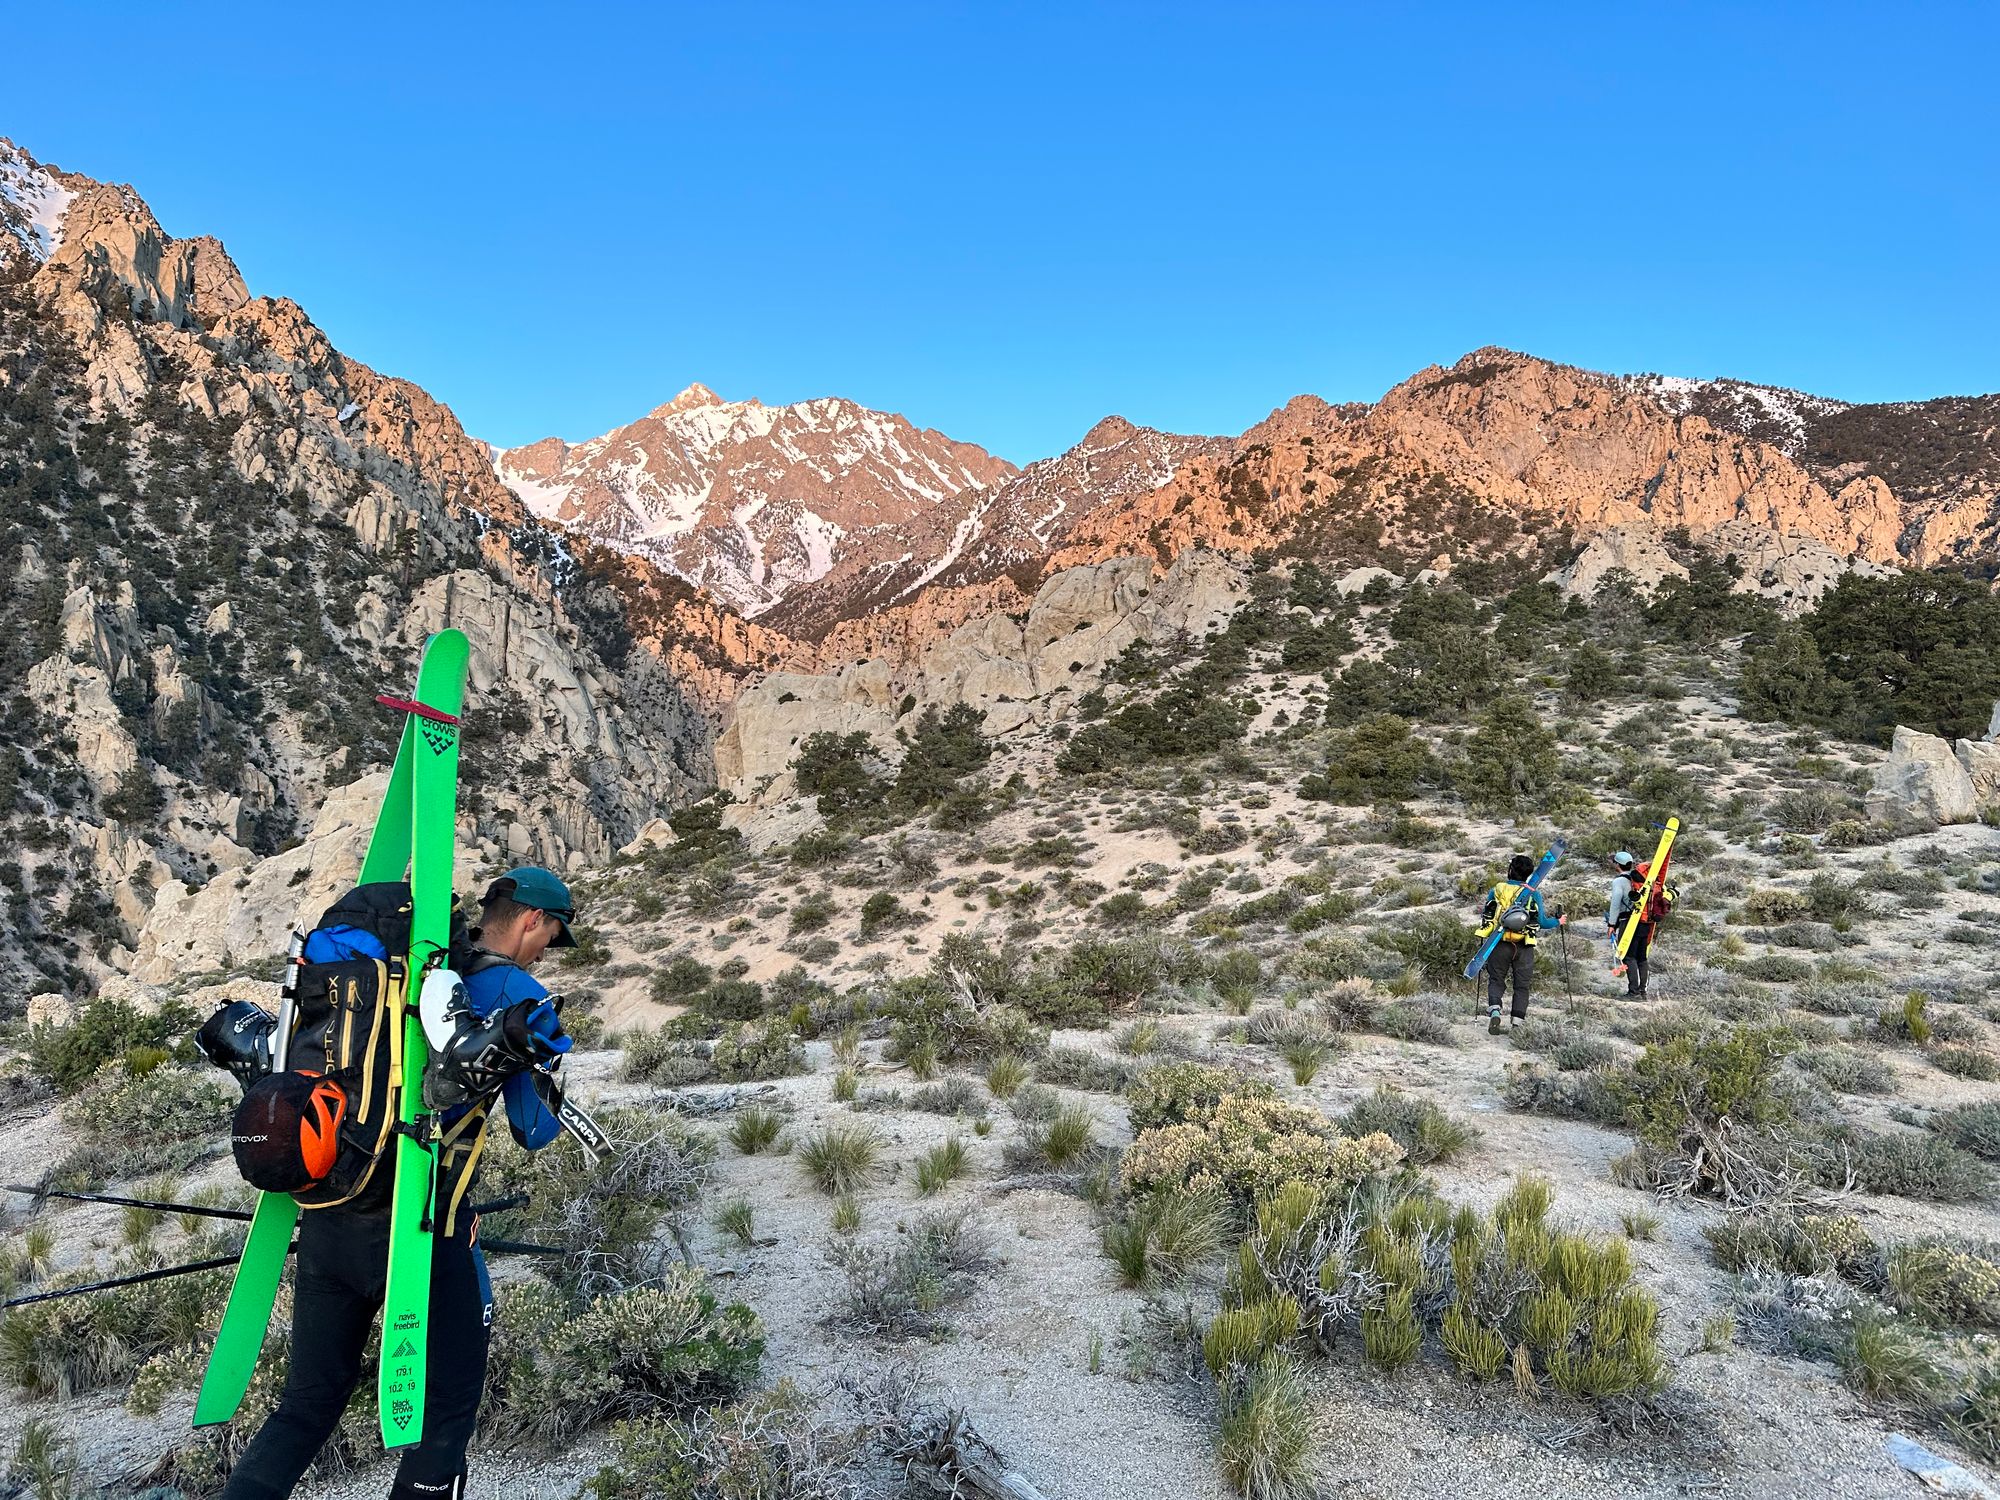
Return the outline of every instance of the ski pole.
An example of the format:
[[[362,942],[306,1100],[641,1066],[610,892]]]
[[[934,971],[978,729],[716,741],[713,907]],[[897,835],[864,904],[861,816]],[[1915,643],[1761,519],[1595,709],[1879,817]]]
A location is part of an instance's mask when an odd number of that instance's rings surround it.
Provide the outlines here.
[[[85,1284],[15,1297],[0,1304],[0,1309],[7,1309],[48,1300],[101,1291],[177,1276],[219,1269],[235,1265],[239,1257],[233,1254],[186,1265],[160,1268]]]
[[[21,1185],[0,1184],[0,1190],[36,1198],[54,1198],[237,1221],[249,1221],[254,1217],[250,1211],[210,1206],[138,1199],[114,1195],[76,1192],[51,1188],[38,1188]],[[524,1205],[529,1199],[526,1193],[517,1193],[506,1198],[469,1206],[474,1214],[495,1213]]]
[[[1563,971],[1565,981],[1566,1001],[1573,1007],[1574,995],[1571,980],[1570,960],[1567,948],[1567,936],[1566,925],[1558,928]]]
[[[233,1254],[188,1264],[159,1268],[78,1285],[23,1295],[0,1303],[0,1311],[39,1302],[115,1289],[147,1282],[231,1267],[237,1264],[238,1256]],[[480,1248],[498,1253],[515,1253],[554,1256],[561,1256],[570,1253],[562,1248],[511,1240],[481,1240]],[[296,1240],[287,1249],[288,1256],[298,1249]]]
[[[248,1221],[254,1216],[248,1211],[209,1206],[136,1199],[114,1195],[74,1192],[51,1188],[38,1188],[20,1185],[0,1185],[0,1190],[37,1198],[53,1198],[216,1218]]]

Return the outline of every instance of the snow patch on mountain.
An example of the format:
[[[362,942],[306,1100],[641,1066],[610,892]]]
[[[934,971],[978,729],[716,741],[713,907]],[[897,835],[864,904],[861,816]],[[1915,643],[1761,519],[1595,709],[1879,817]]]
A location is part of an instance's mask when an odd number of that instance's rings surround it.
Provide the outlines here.
[[[1791,389],[1727,379],[1704,380],[1685,377],[1643,374],[1618,378],[1616,383],[1650,397],[1674,417],[1699,416],[1715,425],[1776,446],[1794,460],[1802,456],[1812,423],[1846,409],[1849,404]]]
[[[37,263],[45,261],[61,243],[63,219],[76,195],[50,172],[5,138],[0,138],[0,231]]]

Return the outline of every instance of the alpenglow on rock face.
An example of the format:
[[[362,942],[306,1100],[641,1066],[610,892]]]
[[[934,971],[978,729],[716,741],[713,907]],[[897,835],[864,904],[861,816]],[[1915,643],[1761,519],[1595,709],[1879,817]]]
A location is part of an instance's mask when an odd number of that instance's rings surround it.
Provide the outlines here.
[[[752,616],[771,607],[795,587],[825,576],[841,558],[902,554],[904,531],[961,495],[989,489],[1014,473],[1014,466],[974,446],[842,399],[828,398],[781,406],[725,401],[697,383],[633,423],[574,446],[556,437],[495,453],[495,470],[534,513],[626,551],[646,556]]]

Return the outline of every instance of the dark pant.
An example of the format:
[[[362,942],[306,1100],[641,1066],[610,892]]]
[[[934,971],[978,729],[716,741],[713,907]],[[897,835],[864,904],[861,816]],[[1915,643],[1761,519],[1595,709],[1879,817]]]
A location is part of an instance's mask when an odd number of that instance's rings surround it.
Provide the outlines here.
[[[280,1403],[232,1468],[222,1500],[280,1500],[289,1495],[336,1427],[359,1375],[365,1347],[385,1294],[389,1221],[387,1213],[362,1214],[327,1208],[303,1214],[297,1258],[290,1366]],[[459,1496],[484,1381],[492,1307],[487,1271],[468,1224],[455,1236],[435,1240],[427,1346],[428,1359],[424,1430],[419,1444],[402,1452],[393,1496]]]
[[[1535,954],[1535,948],[1526,942],[1512,943],[1502,941],[1489,957],[1485,967],[1487,978],[1489,1011],[1499,1011],[1510,978],[1512,986],[1511,1016],[1518,1020],[1527,1017]]]
[[[1642,921],[1637,925],[1626,958],[1627,996],[1637,996],[1645,994],[1647,987],[1649,946],[1654,926],[1652,922]]]

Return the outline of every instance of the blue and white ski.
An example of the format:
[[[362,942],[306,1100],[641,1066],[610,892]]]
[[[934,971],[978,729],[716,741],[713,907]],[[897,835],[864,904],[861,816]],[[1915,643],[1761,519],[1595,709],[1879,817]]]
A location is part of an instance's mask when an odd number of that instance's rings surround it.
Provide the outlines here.
[[[1476,979],[1504,935],[1504,918],[1508,912],[1526,908],[1529,897],[1537,892],[1566,850],[1567,839],[1558,836],[1553,842],[1505,910],[1495,913],[1493,929],[1464,970],[1465,979]]]

